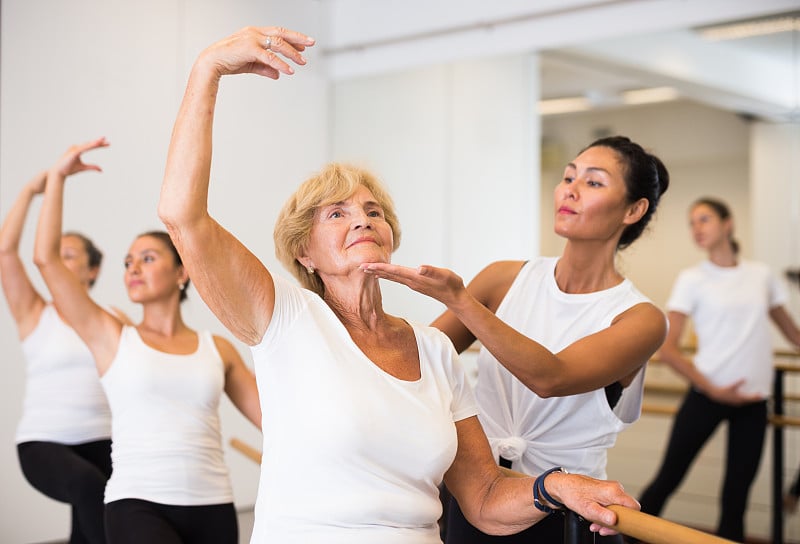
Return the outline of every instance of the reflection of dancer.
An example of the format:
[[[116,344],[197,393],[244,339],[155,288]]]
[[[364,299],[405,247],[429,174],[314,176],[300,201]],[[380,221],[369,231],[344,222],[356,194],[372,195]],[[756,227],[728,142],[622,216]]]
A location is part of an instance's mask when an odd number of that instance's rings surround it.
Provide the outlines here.
[[[797,512],[800,501],[800,470],[799,468],[793,482],[789,487],[784,497],[783,503],[785,511],[792,513]],[[794,269],[786,272],[786,277],[791,281],[800,287],[800,269]]]
[[[450,337],[459,351],[465,350],[476,338],[481,341],[477,390],[481,420],[497,460],[525,473],[538,473],[550,466],[562,465],[570,471],[605,478],[607,449],[613,446],[617,434],[639,417],[643,388],[643,366],[663,341],[666,327],[665,316],[614,268],[616,251],[633,243],[644,230],[670,180],[662,162],[625,137],[610,137],[593,142],[568,165],[554,195],[555,230],[568,240],[561,258],[538,258],[529,262],[507,261],[490,264],[465,288],[460,277],[448,270],[425,266],[415,269],[385,264],[365,265],[367,271],[405,284],[444,303],[449,309],[433,323]],[[510,539],[489,537],[467,523],[457,503],[451,501],[446,528],[447,542],[563,542],[563,520],[556,516]]]
[[[103,491],[111,470],[111,435],[109,407],[101,387],[90,352],[74,331],[61,318],[53,305],[46,302],[33,286],[18,253],[19,244],[27,213],[34,196],[43,192],[47,173],[42,171],[25,185],[0,228],[0,276],[4,293],[18,330],[27,364],[24,405],[16,436],[19,461],[24,475],[31,485],[48,497],[71,504],[71,543],[105,543],[103,523]],[[60,252],[69,273],[73,274],[76,283],[86,293],[94,283],[100,270],[102,254],[89,239],[79,233],[67,233],[60,238]]]
[[[206,332],[196,332],[185,325],[179,308],[190,280],[167,233],[150,231],[134,239],[125,261],[125,280],[130,299],[143,307],[143,322],[129,327],[92,301],[58,254],[58,234],[61,222],[64,183],[69,175],[94,167],[81,161],[82,152],[108,145],[103,138],[70,148],[49,171],[35,246],[35,259],[61,313],[92,351],[112,411],[113,472],[105,491],[106,532],[109,542],[147,542],[238,543],[238,530],[230,482],[222,451],[218,406],[223,389],[238,408],[257,426],[261,422],[255,380],[230,342]]]
[[[252,346],[264,417],[264,447],[252,542],[397,543],[440,543],[437,523],[441,510],[437,487],[443,478],[472,521],[491,533],[514,533],[546,517],[535,505],[532,478],[505,477],[497,467],[477,418],[473,398],[449,340],[434,328],[416,326],[384,312],[379,282],[359,268],[366,262],[388,262],[399,241],[399,228],[392,202],[380,183],[366,171],[332,164],[303,184],[285,205],[275,227],[276,253],[305,289],[273,275],[249,250],[208,215],[207,200],[216,91],[222,75],[254,73],[274,78],[294,71],[277,54],[305,65],[301,52],[314,42],[308,37],[285,29],[249,27],[207,48],[194,64],[173,133],[159,210],[204,300],[237,337]],[[541,507],[555,506],[545,493],[594,521],[614,519],[613,513],[602,506],[614,503],[637,507],[616,484],[556,471],[538,480],[537,496]]]
[[[668,445],[660,469],[641,497],[643,511],[658,516],[669,497],[680,484],[699,451],[720,423],[728,422],[728,436],[724,484],[720,494],[721,510],[717,531],[720,536],[741,542],[745,536],[744,519],[750,487],[756,475],[761,456],[767,421],[767,398],[770,393],[773,375],[771,338],[767,317],[771,319],[790,342],[800,347],[800,332],[783,306],[786,299],[786,292],[765,265],[741,259],[738,255],[738,244],[733,237],[733,219],[727,206],[720,200],[706,198],[696,201],[690,208],[690,223],[695,243],[708,253],[708,260],[681,272],[676,281],[667,304],[670,329],[660,353],[662,359],[690,382],[691,386],[675,418]],[[680,349],[680,342],[686,321],[690,316],[694,324],[698,348],[693,360],[686,357]]]

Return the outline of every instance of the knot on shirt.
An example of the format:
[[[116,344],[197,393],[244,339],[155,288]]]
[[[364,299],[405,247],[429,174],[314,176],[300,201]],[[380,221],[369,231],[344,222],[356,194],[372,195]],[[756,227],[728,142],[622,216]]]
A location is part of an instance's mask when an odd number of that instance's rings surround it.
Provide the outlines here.
[[[498,442],[498,453],[503,458],[513,462],[521,459],[527,448],[527,443],[523,438],[516,436],[512,436],[503,439]]]

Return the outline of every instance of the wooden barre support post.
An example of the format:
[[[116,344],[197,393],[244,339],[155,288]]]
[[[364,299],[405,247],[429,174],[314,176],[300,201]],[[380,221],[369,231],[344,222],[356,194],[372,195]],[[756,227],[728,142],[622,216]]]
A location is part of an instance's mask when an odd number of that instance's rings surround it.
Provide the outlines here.
[[[244,455],[249,458],[256,463],[260,465],[262,456],[260,451],[256,449],[242,441],[236,438],[231,438],[230,445]]]
[[[619,505],[614,505],[607,507],[616,513],[618,518],[617,524],[613,528],[621,533],[638,539],[645,543],[652,544],[673,544],[677,543],[686,544],[734,544],[732,541],[675,523]]]

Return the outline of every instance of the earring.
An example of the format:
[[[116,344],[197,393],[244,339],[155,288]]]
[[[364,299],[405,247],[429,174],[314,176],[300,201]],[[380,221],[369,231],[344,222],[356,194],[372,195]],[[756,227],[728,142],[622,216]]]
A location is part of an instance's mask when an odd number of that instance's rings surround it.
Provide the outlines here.
[[[309,275],[313,275],[315,271],[315,269],[311,266],[307,266],[306,268],[307,272]]]
[[[185,283],[181,282],[178,286],[179,286],[179,290],[182,291],[185,289]]]

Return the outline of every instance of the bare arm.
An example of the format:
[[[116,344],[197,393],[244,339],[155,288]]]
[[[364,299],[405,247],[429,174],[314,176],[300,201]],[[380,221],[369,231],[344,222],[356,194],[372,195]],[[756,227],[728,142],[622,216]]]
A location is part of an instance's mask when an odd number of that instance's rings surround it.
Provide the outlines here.
[[[517,533],[543,519],[547,515],[534,506],[532,491],[534,478],[501,470],[493,460],[488,442],[476,416],[457,422],[458,449],[455,460],[445,475],[445,482],[470,522],[487,534],[502,535]],[[616,524],[616,515],[605,506],[618,504],[637,509],[639,505],[634,498],[626,494],[619,483],[596,480],[585,476],[552,473],[545,480],[547,491],[557,500],[590,521],[609,526]],[[598,530],[605,535],[615,532],[593,525],[593,530]]]
[[[19,256],[19,244],[29,208],[34,196],[43,192],[48,172],[44,171],[39,173],[24,186],[7,215],[0,229],[0,277],[4,294],[17,327],[20,338],[24,338],[34,329],[45,304],[44,300],[34,287]]]
[[[666,338],[657,355],[676,372],[689,381],[692,387],[718,402],[735,405],[760,400],[761,396],[741,393],[739,390],[744,383],[743,379],[732,384],[720,387],[713,384],[710,379],[697,369],[692,360],[687,357],[681,348],[680,343],[688,316],[680,312],[668,311],[669,329]]]
[[[778,306],[770,309],[769,313],[770,317],[786,339],[793,344],[796,348],[800,348],[800,330],[795,322],[783,306]]]
[[[663,342],[667,324],[661,311],[651,304],[639,304],[620,314],[608,328],[579,340],[555,354],[534,340],[520,333],[497,317],[494,313],[522,264],[509,261],[494,263],[480,272],[468,287],[464,288],[460,278],[449,270],[426,266],[415,269],[380,263],[365,265],[365,271],[402,283],[445,304],[452,315],[445,314],[434,322],[434,326],[444,325],[455,332],[457,341],[463,342],[463,333],[453,328],[453,317],[457,318],[505,367],[530,389],[543,397],[572,395],[598,389],[616,381],[626,382],[652,355]]]
[[[261,412],[259,396],[255,377],[245,364],[240,355],[231,343],[221,337],[215,336],[214,340],[217,348],[225,363],[226,370],[225,375],[225,392],[239,411],[257,427],[261,430]]]
[[[83,164],[81,154],[89,150],[108,145],[104,137],[87,143],[71,147],[49,171],[35,240],[34,259],[53,297],[54,302],[60,314],[85,342],[94,356],[100,375],[106,371],[116,350],[122,325],[119,320],[95,303],[77,278],[64,264],[60,255],[60,241],[62,225],[63,191],[67,176],[80,172],[90,170],[100,171],[99,166]]]
[[[207,205],[212,149],[212,127],[219,81],[223,75],[252,73],[278,80],[280,73],[291,74],[294,70],[275,53],[280,53],[298,64],[306,64],[300,52],[313,44],[313,40],[299,33],[275,27],[248,27],[206,49],[194,64],[173,130],[158,210],[200,295],[212,311],[236,337],[249,345],[257,344],[261,340],[271,318],[274,304],[274,285],[269,271],[242,243],[209,216]],[[264,45],[267,35],[271,40],[270,51]]]

